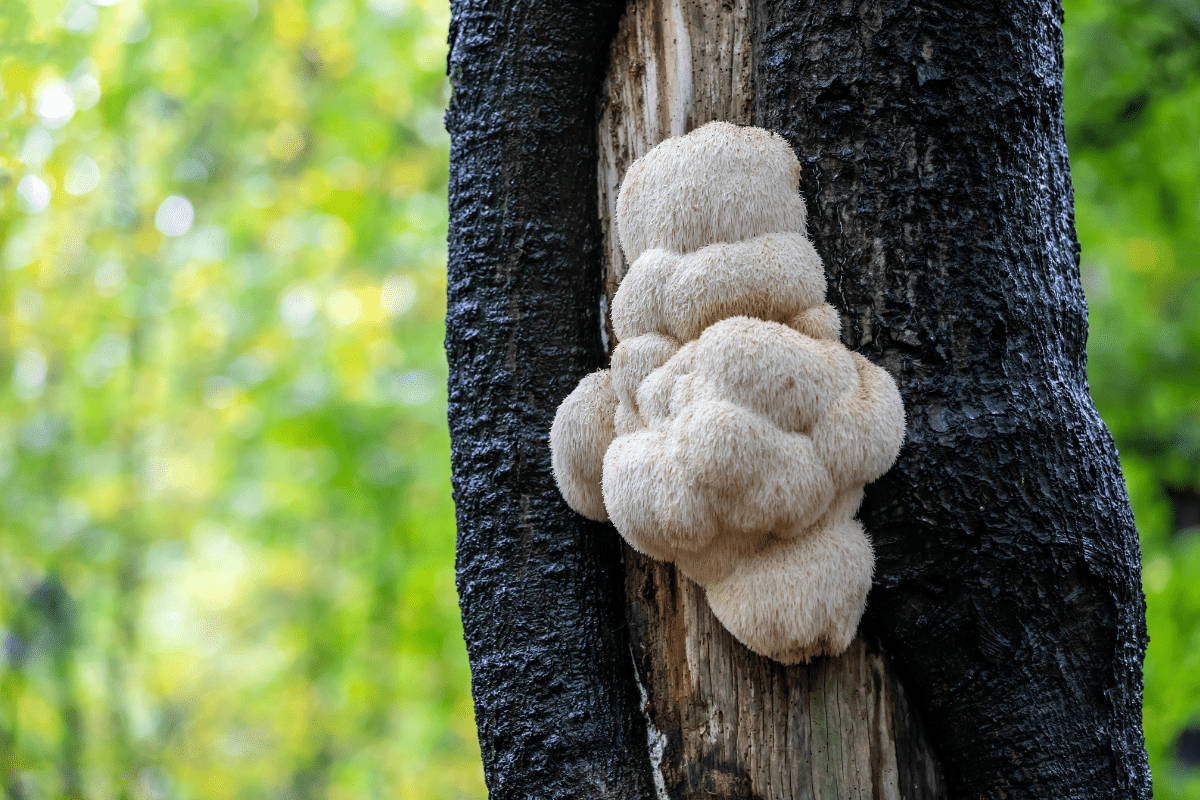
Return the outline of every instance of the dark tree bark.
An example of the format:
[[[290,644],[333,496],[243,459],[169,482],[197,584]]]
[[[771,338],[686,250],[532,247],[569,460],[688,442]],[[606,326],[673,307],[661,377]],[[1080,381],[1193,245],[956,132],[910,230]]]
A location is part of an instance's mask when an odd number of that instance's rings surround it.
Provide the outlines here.
[[[611,526],[586,521],[564,505],[551,475],[548,433],[557,405],[602,358],[600,341],[595,112],[607,45],[622,7],[612,2],[469,3],[454,4],[449,62],[454,94],[446,125],[452,134],[447,334],[452,463],[458,524],[458,581],[486,778],[493,798],[648,797],[648,755],[624,620],[619,540]]]
[[[1062,121],[1060,11],[1050,0],[986,4],[759,0],[752,4],[755,123],[785,134],[801,159],[812,236],[827,266],[831,301],[843,311],[843,340],[892,372],[905,396],[910,435],[895,469],[869,489],[861,517],[874,539],[879,563],[864,627],[883,641],[929,731],[953,798],[1150,797],[1140,712],[1144,624],[1137,541],[1113,445],[1087,393],[1084,348],[1086,328]],[[586,373],[603,365],[600,306],[603,295],[596,179],[596,113],[608,49],[623,2],[454,2],[449,65],[455,94],[446,121],[452,136],[447,336],[453,471],[459,530],[458,580],[486,778],[494,798],[652,797],[656,794],[625,614],[620,542],[611,526],[589,523],[566,508],[549,472],[548,430],[558,403]]]
[[[810,233],[826,264],[832,300],[843,312],[843,341],[889,370],[902,389],[908,416],[908,437],[896,468],[869,489],[860,517],[875,537],[878,562],[866,620],[894,654],[944,764],[951,797],[1058,798],[1150,797],[1150,782],[1141,727],[1141,670],[1146,638],[1138,540],[1113,442],[1090,397],[1085,370],[1086,319],[1063,121],[1061,8],[1054,2],[947,3],[882,0],[855,5],[827,0],[760,0],[755,40],[756,122],[788,137],[803,163],[803,193],[811,205]]]

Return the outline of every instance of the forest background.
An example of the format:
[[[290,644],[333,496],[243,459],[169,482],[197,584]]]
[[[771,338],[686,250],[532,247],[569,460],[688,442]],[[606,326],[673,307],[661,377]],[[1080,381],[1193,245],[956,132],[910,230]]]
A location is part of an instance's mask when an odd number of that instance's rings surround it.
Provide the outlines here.
[[[443,336],[448,139],[440,122],[450,91],[445,74],[448,7],[432,0],[0,0],[0,786],[9,800],[52,798],[460,798],[485,796],[453,579],[454,523],[449,481]],[[1089,376],[1095,401],[1116,438],[1142,541],[1151,643],[1146,661],[1145,727],[1157,798],[1200,797],[1200,7],[1191,0],[1066,0],[1066,118],[1090,319]]]

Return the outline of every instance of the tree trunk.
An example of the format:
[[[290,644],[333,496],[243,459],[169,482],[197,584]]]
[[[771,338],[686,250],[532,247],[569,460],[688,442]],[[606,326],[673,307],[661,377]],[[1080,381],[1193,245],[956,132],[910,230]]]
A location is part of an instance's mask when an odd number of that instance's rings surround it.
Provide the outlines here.
[[[900,683],[926,724],[952,797],[1150,797],[1140,729],[1140,668],[1145,639],[1136,538],[1112,444],[1087,395],[1083,348],[1086,328],[1061,118],[1061,39],[1058,8],[1047,1],[950,7],[892,0],[723,3],[639,0],[620,34],[632,47],[631,76],[656,90],[614,92],[602,83],[622,2],[454,3],[451,36],[451,216],[447,332],[454,481],[459,527],[459,585],[487,783],[494,797],[856,797],[870,775],[872,796],[915,796],[910,780],[938,791]],[[751,121],[791,140],[801,161],[811,235],[827,266],[831,302],[843,312],[843,340],[892,372],[905,398],[910,435],[895,469],[869,488],[861,515],[879,558],[862,639],[843,657],[789,670],[745,653],[709,616],[698,593],[669,568],[631,557],[624,571],[616,531],[568,511],[549,470],[548,431],[556,406],[582,376],[603,364],[603,237],[594,176],[617,173],[644,147],[713,117]],[[897,795],[881,779],[889,747],[896,756]],[[610,246],[610,292],[624,268]],[[599,147],[598,126],[622,146]],[[600,126],[597,109],[603,93],[610,120]],[[870,738],[888,729],[898,746]]]

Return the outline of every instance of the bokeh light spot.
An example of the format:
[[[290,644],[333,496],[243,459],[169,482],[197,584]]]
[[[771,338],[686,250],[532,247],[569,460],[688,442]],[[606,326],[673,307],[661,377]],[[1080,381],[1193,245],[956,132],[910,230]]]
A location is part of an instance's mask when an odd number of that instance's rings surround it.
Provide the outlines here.
[[[309,325],[313,320],[319,307],[320,300],[315,290],[308,286],[302,285],[290,289],[285,293],[281,301],[280,308],[281,317],[294,335],[301,335],[306,332]]]
[[[46,129],[40,126],[32,126],[23,139],[19,157],[24,164],[31,166],[40,167],[52,154],[55,148],[52,136]]]
[[[37,90],[35,102],[35,112],[41,119],[42,124],[50,129],[60,128],[69,122],[75,115],[76,107],[71,88],[65,81],[55,80],[44,84]]]
[[[67,193],[78,196],[86,195],[95,189],[99,185],[101,177],[100,169],[95,161],[87,155],[80,155],[74,159],[65,176],[64,189]]]
[[[190,230],[194,221],[194,209],[191,203],[187,198],[177,195],[170,195],[160,205],[155,216],[155,227],[165,235],[173,237],[181,236]]]
[[[342,289],[333,293],[326,301],[326,313],[332,323],[340,327],[345,327],[351,325],[358,320],[362,313],[363,308],[360,300],[354,292],[347,289]]]
[[[410,278],[404,275],[390,275],[385,279],[380,294],[380,302],[386,312],[393,317],[401,316],[413,307],[417,299],[417,293],[416,286]]]
[[[14,394],[21,400],[30,400],[40,396],[43,392],[48,368],[47,360],[41,352],[35,349],[29,348],[22,350],[13,369],[12,381]]]
[[[20,209],[27,214],[35,214],[44,211],[49,205],[51,197],[51,190],[44,180],[36,176],[26,174],[19,182],[17,188]]]

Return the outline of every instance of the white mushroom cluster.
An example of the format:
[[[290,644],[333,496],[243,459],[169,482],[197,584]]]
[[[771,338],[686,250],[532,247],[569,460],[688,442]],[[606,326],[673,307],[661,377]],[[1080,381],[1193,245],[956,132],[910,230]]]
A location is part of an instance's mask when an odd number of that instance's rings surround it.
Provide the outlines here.
[[[904,437],[904,411],[890,375],[839,343],[839,316],[824,300],[825,278],[820,259],[804,234],[806,212],[798,190],[799,165],[787,142],[766,130],[715,122],[659,145],[631,166],[619,192],[617,222],[621,245],[632,266],[613,300],[613,327],[619,341],[609,368],[586,377],[558,409],[551,433],[554,473],[571,508],[594,520],[610,519],[630,545],[656,559],[672,562],[702,587],[717,618],[749,649],[787,664],[844,651],[855,634],[873,574],[873,549],[855,517],[865,484],[887,472]]]

